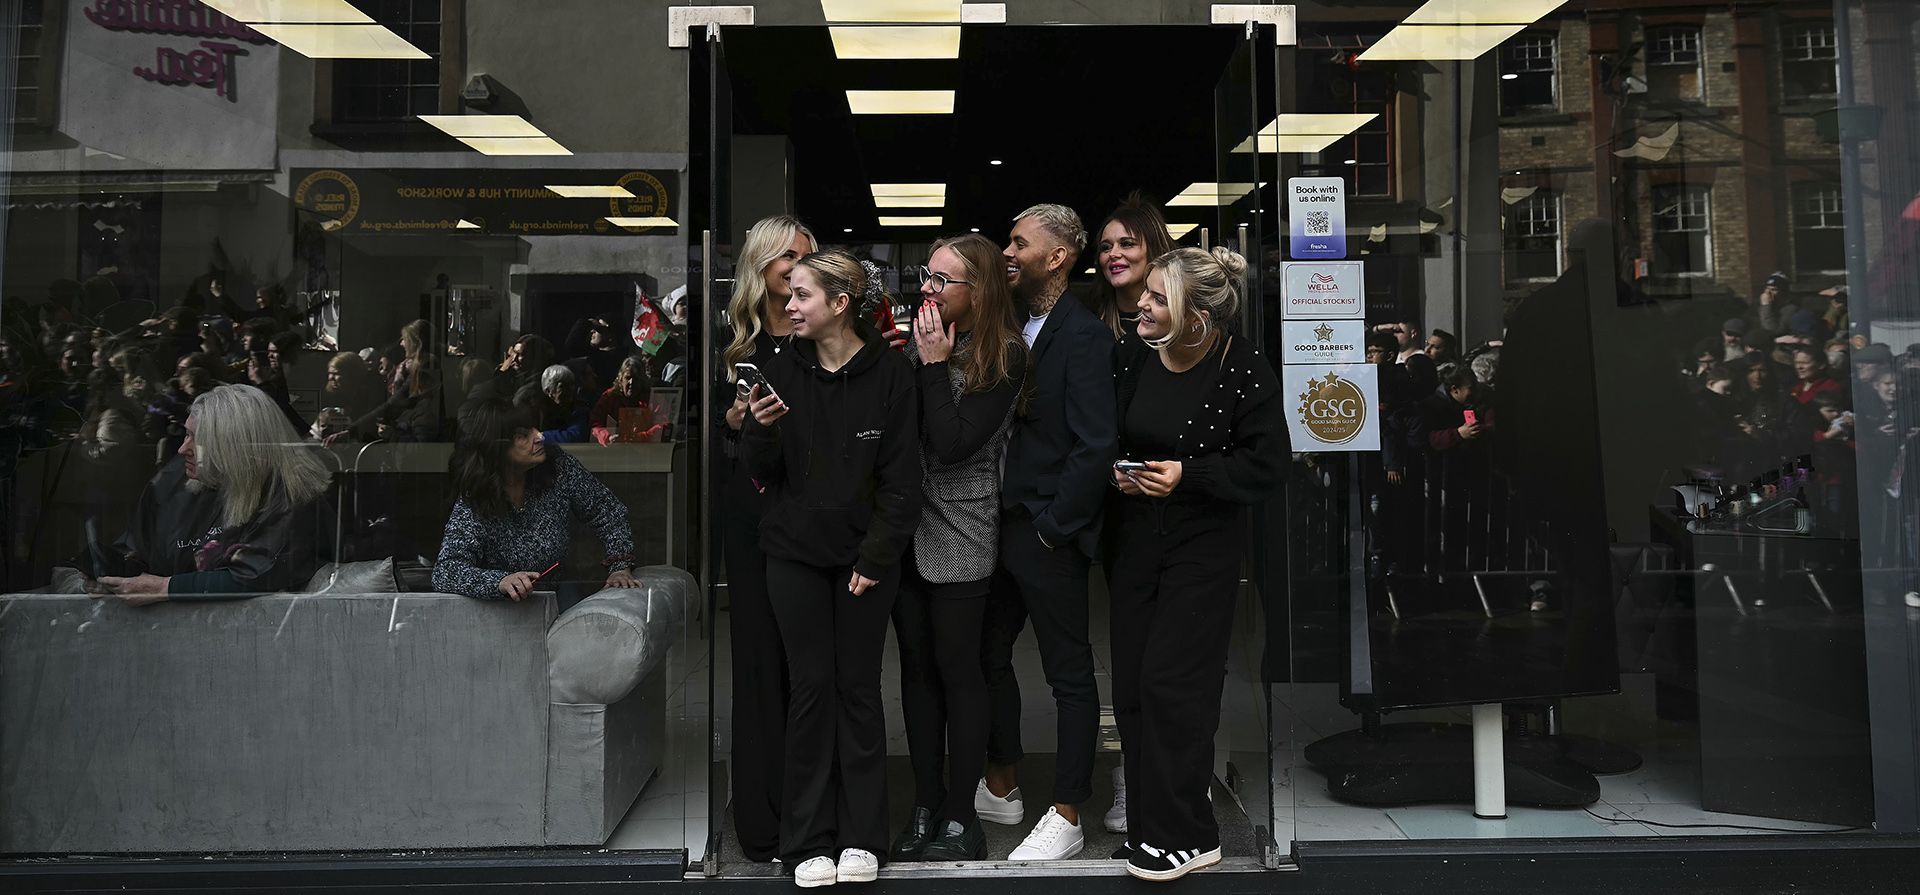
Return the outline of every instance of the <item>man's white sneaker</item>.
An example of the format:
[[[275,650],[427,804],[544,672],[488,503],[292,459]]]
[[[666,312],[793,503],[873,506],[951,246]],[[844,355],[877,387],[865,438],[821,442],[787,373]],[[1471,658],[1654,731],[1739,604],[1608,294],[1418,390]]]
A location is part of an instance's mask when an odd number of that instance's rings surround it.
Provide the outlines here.
[[[879,865],[876,856],[870,852],[862,849],[848,848],[841,852],[837,867],[837,881],[843,883],[860,883],[876,881]]]
[[[795,868],[794,878],[797,886],[801,888],[809,888],[834,885],[838,877],[837,870],[833,859],[825,856],[817,856],[803,862]]]
[[[1124,834],[1128,832],[1124,767],[1115,767],[1112,773],[1114,793],[1114,803],[1104,817],[1104,825],[1107,832]]]
[[[979,818],[984,821],[1007,825],[1015,825],[1024,822],[1025,808],[1020,788],[1016,787],[1004,797],[995,796],[988,788],[985,779],[980,779],[975,796],[975,810]]]
[[[1027,836],[1021,845],[1011,852],[1008,859],[1012,861],[1043,861],[1062,860],[1073,857],[1081,852],[1085,844],[1084,834],[1080,826],[1069,822],[1054,808],[1049,808],[1047,813]]]

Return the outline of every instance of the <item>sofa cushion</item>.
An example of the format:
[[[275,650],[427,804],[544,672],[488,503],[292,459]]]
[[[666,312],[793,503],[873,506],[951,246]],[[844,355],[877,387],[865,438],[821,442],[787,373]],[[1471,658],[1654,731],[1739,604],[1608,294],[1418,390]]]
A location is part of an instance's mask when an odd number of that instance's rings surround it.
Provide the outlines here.
[[[637,588],[603,590],[565,611],[547,631],[551,701],[563,704],[612,704],[620,701],[665,660],[668,653],[681,637],[696,588],[692,576],[676,567],[656,566],[635,570]]]

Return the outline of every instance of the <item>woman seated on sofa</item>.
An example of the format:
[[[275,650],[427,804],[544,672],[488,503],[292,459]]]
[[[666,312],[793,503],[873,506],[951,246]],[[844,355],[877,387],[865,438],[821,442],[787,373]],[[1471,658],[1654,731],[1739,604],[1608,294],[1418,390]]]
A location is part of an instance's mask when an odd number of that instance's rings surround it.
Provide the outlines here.
[[[625,506],[575,459],[543,441],[535,413],[502,398],[483,398],[463,407],[450,469],[458,494],[445,529],[441,551],[433,572],[433,585],[438,591],[489,600],[523,600],[542,579],[561,592],[563,609],[583,596],[559,567],[566,560],[570,520],[580,518],[595,529],[605,548],[606,588],[633,587],[633,543]]]
[[[181,599],[228,599],[304,586],[320,565],[320,545],[331,533],[332,514],[323,498],[331,483],[328,468],[289,423],[278,404],[262,390],[249,385],[225,385],[195,398],[186,421],[184,440],[176,455],[146,486],[135,507],[127,532],[115,544],[90,551],[88,591],[138,605]]]

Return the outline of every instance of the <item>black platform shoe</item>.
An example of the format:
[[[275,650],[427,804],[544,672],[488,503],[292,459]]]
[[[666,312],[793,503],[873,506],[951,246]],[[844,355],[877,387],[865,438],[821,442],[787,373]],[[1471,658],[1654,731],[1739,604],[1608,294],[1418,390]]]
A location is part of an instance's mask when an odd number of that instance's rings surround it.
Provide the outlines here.
[[[925,848],[920,860],[931,861],[977,861],[985,859],[987,844],[983,829],[977,819],[971,823],[964,825],[957,821],[948,821],[943,824],[939,833]]]
[[[908,825],[895,840],[890,851],[890,861],[915,861],[922,860],[922,854],[928,846],[934,835],[931,810],[915,806]]]

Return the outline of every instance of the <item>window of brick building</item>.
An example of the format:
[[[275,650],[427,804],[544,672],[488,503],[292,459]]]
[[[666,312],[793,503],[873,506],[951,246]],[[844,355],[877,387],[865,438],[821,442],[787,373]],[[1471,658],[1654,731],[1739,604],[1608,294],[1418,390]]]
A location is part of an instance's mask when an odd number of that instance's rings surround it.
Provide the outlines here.
[[[1707,276],[1713,273],[1711,222],[1711,189],[1705,186],[1684,184],[1656,187],[1653,194],[1653,274],[1674,276]]]
[[[1651,99],[1697,101],[1704,100],[1703,54],[1700,28],[1695,26],[1669,26],[1647,29],[1646,48],[1648,92]]]
[[[437,114],[440,110],[442,11],[441,0],[351,0],[351,4],[432,57],[426,60],[339,60],[334,66],[334,122],[362,124],[407,121],[421,114]]]
[[[1561,273],[1561,203],[1559,194],[1545,190],[1537,190],[1508,205],[1505,229],[1505,252],[1509,281],[1541,281],[1553,279]]]
[[[1796,272],[1803,274],[1845,272],[1845,230],[1842,189],[1836,184],[1815,182],[1796,184],[1792,195],[1791,218],[1794,243],[1793,248]]]
[[[1501,112],[1506,115],[1553,110],[1558,108],[1556,85],[1557,40],[1551,34],[1522,34],[1506,44],[1501,51]]]
[[[1837,96],[1838,60],[1836,31],[1830,21],[1789,27],[1783,34],[1782,83],[1784,96],[1789,101],[1831,99]]]
[[[53,84],[41,84],[41,78],[46,68],[44,55],[53,49],[45,45],[45,10],[43,0],[20,0],[17,49],[5,63],[11,66],[15,77],[10,124],[35,126],[40,123],[42,91],[55,89]]]

